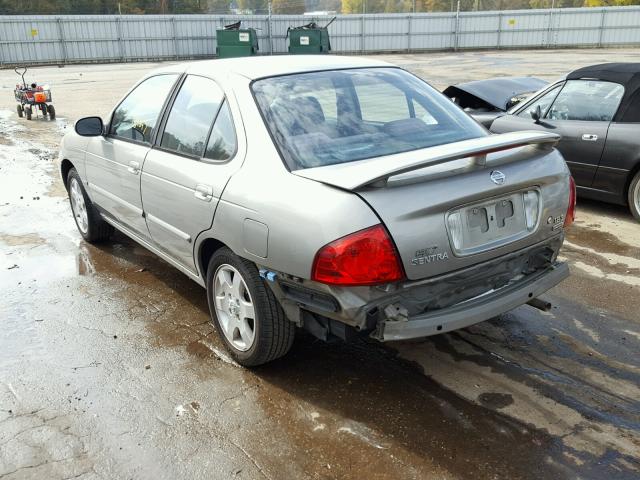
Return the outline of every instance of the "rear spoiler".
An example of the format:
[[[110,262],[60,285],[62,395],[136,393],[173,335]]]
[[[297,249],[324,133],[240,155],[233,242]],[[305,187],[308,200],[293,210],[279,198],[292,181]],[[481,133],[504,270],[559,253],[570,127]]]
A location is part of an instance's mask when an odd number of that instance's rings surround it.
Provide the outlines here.
[[[388,178],[415,170],[461,159],[473,157],[476,164],[480,166],[491,165],[491,160],[487,160],[487,155],[491,153],[531,145],[540,145],[547,144],[550,148],[559,141],[560,135],[544,132],[522,131],[476,138],[395,155],[375,158],[293,171],[295,175],[331,185],[348,190],[355,190],[369,185],[374,186],[385,186]],[[509,160],[501,157],[499,163],[504,163]]]

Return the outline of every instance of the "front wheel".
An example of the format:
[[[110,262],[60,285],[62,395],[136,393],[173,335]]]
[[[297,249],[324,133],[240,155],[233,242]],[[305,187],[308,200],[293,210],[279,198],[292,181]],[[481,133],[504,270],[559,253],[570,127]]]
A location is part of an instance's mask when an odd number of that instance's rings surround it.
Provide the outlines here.
[[[225,247],[215,252],[209,262],[207,273],[207,297],[212,320],[227,349],[239,364],[249,367],[263,364],[285,355],[291,347],[295,334],[295,325],[287,319],[282,309],[271,291],[265,284],[254,264],[237,256],[229,249]]]
[[[113,232],[113,227],[104,221],[94,207],[85,190],[80,177],[75,168],[73,168],[68,172],[67,185],[71,208],[77,227],[83,238],[90,243],[94,243],[108,239]]]
[[[630,210],[636,220],[640,221],[640,171],[635,176],[631,182],[628,193],[628,202]]]

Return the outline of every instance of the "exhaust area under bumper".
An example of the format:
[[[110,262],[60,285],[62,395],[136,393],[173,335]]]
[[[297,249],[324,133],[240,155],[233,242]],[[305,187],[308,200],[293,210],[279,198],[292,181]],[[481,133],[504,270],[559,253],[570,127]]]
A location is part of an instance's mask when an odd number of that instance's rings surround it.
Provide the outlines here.
[[[496,290],[445,308],[410,317],[405,321],[397,321],[387,320],[380,322],[371,336],[381,341],[389,341],[411,339],[429,336],[467,327],[474,324],[484,321],[511,310],[530,301],[553,287],[569,276],[569,267],[564,263],[556,263],[547,269],[534,273],[519,281]]]

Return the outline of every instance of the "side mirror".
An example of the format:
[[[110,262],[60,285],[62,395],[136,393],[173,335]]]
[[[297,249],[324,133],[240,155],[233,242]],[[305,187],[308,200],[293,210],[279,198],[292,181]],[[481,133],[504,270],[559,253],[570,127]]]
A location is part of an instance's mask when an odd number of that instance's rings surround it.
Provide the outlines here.
[[[536,124],[540,122],[540,119],[542,115],[540,105],[537,105],[535,109],[535,110],[530,112],[531,116]]]
[[[74,128],[77,134],[83,136],[87,137],[102,136],[104,133],[104,126],[101,118],[96,116],[82,118],[77,121]]]

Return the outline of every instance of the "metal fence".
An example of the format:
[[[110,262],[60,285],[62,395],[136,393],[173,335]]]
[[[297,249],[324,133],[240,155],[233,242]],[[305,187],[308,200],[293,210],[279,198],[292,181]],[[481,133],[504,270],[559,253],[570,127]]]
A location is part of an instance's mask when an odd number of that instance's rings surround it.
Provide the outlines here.
[[[524,48],[591,47],[640,45],[640,6],[619,7],[440,13],[339,15],[329,28],[333,52],[341,53],[412,52],[435,50]],[[216,29],[239,20],[246,26],[258,29],[260,52],[264,54],[287,52],[286,28],[315,20],[321,23],[329,19],[297,15],[87,15],[79,16],[0,16],[0,65],[138,61],[214,57],[216,45]]]

